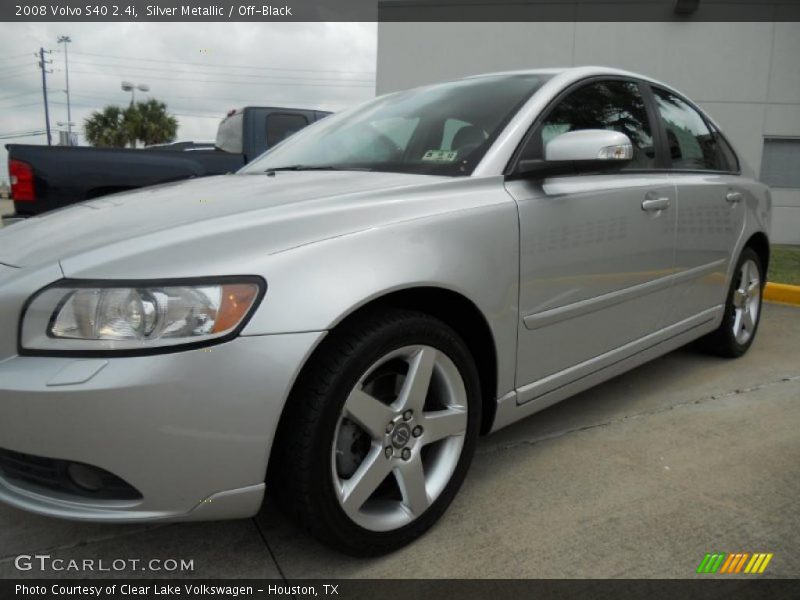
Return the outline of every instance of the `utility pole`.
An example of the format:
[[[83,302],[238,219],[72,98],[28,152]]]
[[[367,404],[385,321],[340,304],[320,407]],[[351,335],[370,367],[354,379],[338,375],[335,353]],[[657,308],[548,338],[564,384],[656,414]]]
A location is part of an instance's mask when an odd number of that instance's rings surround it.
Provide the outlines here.
[[[64,43],[65,61],[66,85],[67,112],[68,114],[67,123],[69,144],[72,145],[72,126],[71,115],[70,92],[69,80],[68,59],[68,45],[73,40],[68,36],[58,36],[58,43]]]
[[[48,146],[52,145],[52,140],[50,127],[49,114],[47,95],[46,75],[47,71],[47,65],[53,61],[45,61],[45,50],[40,46],[39,58],[40,57],[39,65],[42,72],[42,86],[44,105]]]

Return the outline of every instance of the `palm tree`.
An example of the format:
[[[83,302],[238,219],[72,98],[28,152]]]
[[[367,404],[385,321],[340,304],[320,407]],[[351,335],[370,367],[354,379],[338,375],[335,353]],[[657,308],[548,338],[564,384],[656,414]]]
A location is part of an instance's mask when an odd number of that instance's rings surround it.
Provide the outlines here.
[[[145,102],[139,102],[128,110],[133,136],[147,145],[170,142],[174,140],[177,132],[178,123],[174,116],[168,114],[166,104],[154,99],[150,99]]]
[[[178,124],[176,118],[168,114],[166,104],[154,99],[143,102],[139,102],[124,109],[118,106],[108,105],[101,111],[96,111],[85,120],[85,136],[91,145],[98,147],[124,147],[129,144],[134,147],[137,140],[147,145],[173,141],[176,135]]]
[[[130,133],[125,110],[118,106],[108,105],[101,111],[95,111],[85,121],[85,136],[91,145],[98,147],[125,147],[131,139]]]

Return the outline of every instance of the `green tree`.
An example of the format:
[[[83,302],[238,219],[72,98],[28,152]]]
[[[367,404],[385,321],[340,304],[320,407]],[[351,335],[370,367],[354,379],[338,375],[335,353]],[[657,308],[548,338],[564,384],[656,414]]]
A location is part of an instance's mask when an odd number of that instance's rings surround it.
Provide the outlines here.
[[[98,147],[122,147],[140,141],[147,145],[174,141],[177,131],[177,120],[167,112],[166,104],[154,99],[139,102],[124,109],[118,106],[108,105],[101,111],[95,111],[85,121],[85,136],[91,145]]]
[[[131,141],[130,128],[125,115],[127,111],[118,106],[108,105],[101,111],[94,111],[84,122],[84,131],[86,139],[93,147],[124,147]]]
[[[128,109],[127,114],[130,125],[131,134],[133,138],[148,145],[171,142],[175,139],[178,125],[176,118],[168,113],[166,104],[154,99],[150,99],[144,102],[138,102],[135,106]]]

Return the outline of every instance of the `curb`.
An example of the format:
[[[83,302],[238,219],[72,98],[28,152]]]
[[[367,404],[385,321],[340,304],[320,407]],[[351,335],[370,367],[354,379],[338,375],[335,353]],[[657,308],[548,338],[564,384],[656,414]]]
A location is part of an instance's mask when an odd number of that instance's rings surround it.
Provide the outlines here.
[[[795,306],[800,306],[800,286],[776,283],[767,283],[764,290],[763,297],[765,301],[794,305]]]

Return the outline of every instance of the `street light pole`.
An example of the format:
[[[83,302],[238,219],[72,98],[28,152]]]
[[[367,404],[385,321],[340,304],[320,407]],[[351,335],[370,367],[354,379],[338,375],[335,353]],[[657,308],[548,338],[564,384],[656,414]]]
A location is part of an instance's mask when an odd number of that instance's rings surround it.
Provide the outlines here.
[[[124,91],[131,91],[131,101],[130,105],[134,107],[135,101],[135,92],[137,88],[139,91],[146,92],[150,90],[149,85],[145,84],[135,84],[124,80],[121,84],[121,89]]]
[[[127,81],[121,81],[121,89],[124,91],[131,91],[131,99],[130,108],[133,109],[135,105],[135,89],[146,93],[150,89],[148,85],[144,84],[135,84],[131,82]],[[134,138],[131,142],[131,147],[134,148],[136,147],[136,141]]]
[[[65,59],[66,87],[67,108],[68,116],[67,123],[69,144],[72,145],[72,127],[71,114],[70,91],[69,79],[68,62],[68,44],[73,40],[68,36],[59,36],[58,43],[64,43]]]

